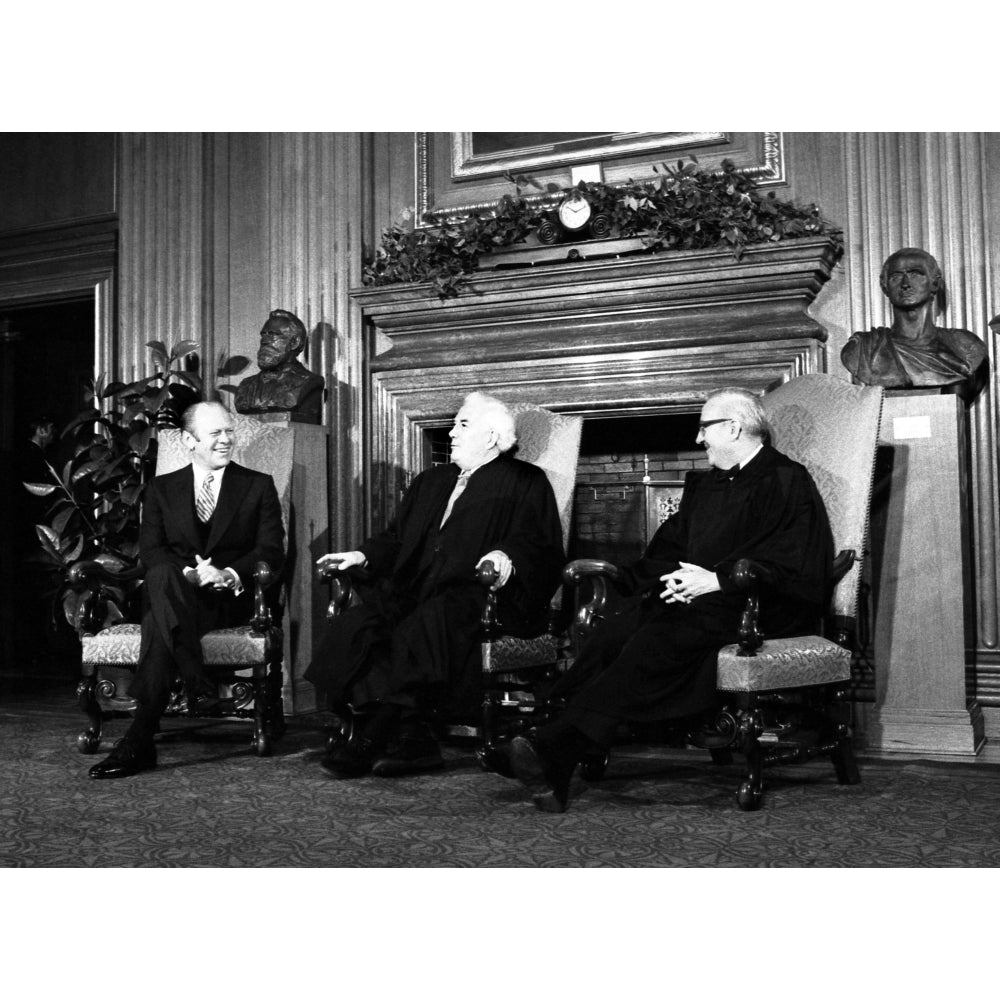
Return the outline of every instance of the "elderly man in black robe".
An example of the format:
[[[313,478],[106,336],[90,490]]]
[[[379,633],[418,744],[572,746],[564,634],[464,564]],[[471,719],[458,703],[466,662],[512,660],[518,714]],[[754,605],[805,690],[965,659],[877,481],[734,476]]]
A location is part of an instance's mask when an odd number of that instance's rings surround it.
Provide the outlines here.
[[[352,551],[323,555],[318,565],[343,571],[360,566],[380,583],[365,593],[363,603],[334,618],[305,676],[327,694],[336,711],[349,706],[356,720],[366,720],[360,734],[328,751],[322,766],[339,777],[402,775],[438,767],[444,762],[426,716],[429,709],[443,707],[449,714],[473,711],[481,699],[480,620],[487,594],[474,573],[480,564],[490,560],[500,573],[495,585],[499,617],[508,633],[532,636],[544,631],[549,602],[558,584],[564,556],[557,505],[545,472],[508,454],[517,442],[513,416],[503,402],[478,392],[467,396],[451,429],[451,463],[426,470],[413,480],[391,525]]]
[[[679,511],[660,526],[641,560],[623,571],[620,587],[632,598],[620,614],[607,620],[587,641],[572,667],[553,688],[552,697],[567,699],[563,713],[529,737],[516,737],[510,746],[513,771],[533,792],[537,808],[560,813],[567,808],[571,774],[582,757],[610,748],[618,725],[695,717],[714,705],[717,649],[736,641],[745,597],[729,578],[735,562],[746,557],[758,563],[765,585],[761,597],[761,628],[771,638],[812,632],[827,596],[833,543],[822,501],[807,470],[766,444],[765,412],[756,396],[739,388],[726,388],[709,395],[702,409],[697,440],[705,447],[712,470],[688,472]]]

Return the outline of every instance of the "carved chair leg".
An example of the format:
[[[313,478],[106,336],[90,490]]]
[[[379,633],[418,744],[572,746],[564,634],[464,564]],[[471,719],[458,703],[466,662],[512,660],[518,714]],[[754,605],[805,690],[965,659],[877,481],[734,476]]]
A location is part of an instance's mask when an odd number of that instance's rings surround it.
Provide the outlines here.
[[[741,721],[740,745],[746,760],[746,775],[737,792],[737,804],[742,811],[754,811],[760,808],[763,788],[763,755],[758,738],[763,730],[762,718],[760,710],[755,703],[750,703]]]
[[[855,758],[849,730],[838,738],[836,747],[830,754],[835,770],[838,783],[850,785],[858,784],[861,780],[859,770]]]
[[[482,732],[483,745],[477,749],[475,755],[480,767],[486,772],[499,774],[511,778],[515,777],[506,748],[499,747],[495,742],[498,707],[495,693],[487,688],[483,691],[482,714],[483,721]]]
[[[87,717],[89,724],[86,730],[78,735],[77,744],[79,751],[86,754],[91,754],[96,752],[101,742],[103,721],[102,714],[96,695],[96,673],[92,673],[81,678],[76,689],[78,707]]]
[[[278,661],[270,665],[268,676],[268,693],[270,714],[268,720],[271,733],[274,739],[280,738],[286,730],[282,692],[283,682],[282,663]]]
[[[851,725],[851,707],[849,701],[849,693],[845,686],[832,692],[832,702],[828,714],[834,729],[835,747],[830,754],[835,770],[838,783],[851,785],[860,783],[860,776],[853,750]]]
[[[270,731],[269,718],[270,710],[268,692],[268,682],[266,674],[266,664],[254,667],[254,706],[253,745],[258,757],[269,756],[272,751],[272,736]]]

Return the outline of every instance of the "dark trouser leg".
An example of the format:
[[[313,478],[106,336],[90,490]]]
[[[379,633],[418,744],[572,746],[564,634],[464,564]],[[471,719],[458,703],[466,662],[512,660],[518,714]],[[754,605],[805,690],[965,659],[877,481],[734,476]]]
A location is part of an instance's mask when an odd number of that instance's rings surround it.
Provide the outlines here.
[[[706,619],[685,605],[665,605],[626,614],[605,624],[586,646],[566,680],[568,704],[560,720],[603,746],[610,746],[619,722],[652,722],[696,714],[711,706],[715,697],[715,650],[735,637],[735,624],[725,620]]]
[[[193,694],[214,690],[213,683],[202,663],[200,637],[205,628],[203,601],[197,589],[187,582],[179,568],[168,564],[160,564],[149,570],[144,581],[144,605],[140,654],[136,672],[128,693],[140,703],[135,721],[147,729],[151,718],[158,719],[167,705],[170,689],[175,673],[179,673],[189,692]]]

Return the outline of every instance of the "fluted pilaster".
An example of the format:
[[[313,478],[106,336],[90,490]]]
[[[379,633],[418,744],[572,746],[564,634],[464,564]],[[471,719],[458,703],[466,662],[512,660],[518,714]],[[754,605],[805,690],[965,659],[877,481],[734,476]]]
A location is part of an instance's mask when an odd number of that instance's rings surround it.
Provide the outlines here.
[[[211,286],[205,273],[204,213],[211,194],[205,187],[203,161],[206,137],[199,133],[178,134],[128,133],[121,136],[120,225],[120,303],[117,354],[121,378],[136,378],[151,372],[146,342],[159,339],[169,345],[183,339],[204,340],[206,307],[210,307]]]

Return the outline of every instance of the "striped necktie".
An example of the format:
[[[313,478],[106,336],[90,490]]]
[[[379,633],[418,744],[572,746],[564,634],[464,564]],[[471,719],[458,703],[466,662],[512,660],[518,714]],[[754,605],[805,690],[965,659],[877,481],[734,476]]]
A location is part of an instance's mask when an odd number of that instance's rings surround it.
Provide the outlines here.
[[[199,518],[203,523],[208,521],[211,517],[215,506],[215,498],[212,489],[212,483],[214,479],[214,475],[210,473],[204,478],[201,489],[196,499],[196,510]]]
[[[471,475],[471,471],[463,471],[460,474],[450,497],[439,527],[443,526],[449,517],[456,501],[461,494],[465,489]]]

